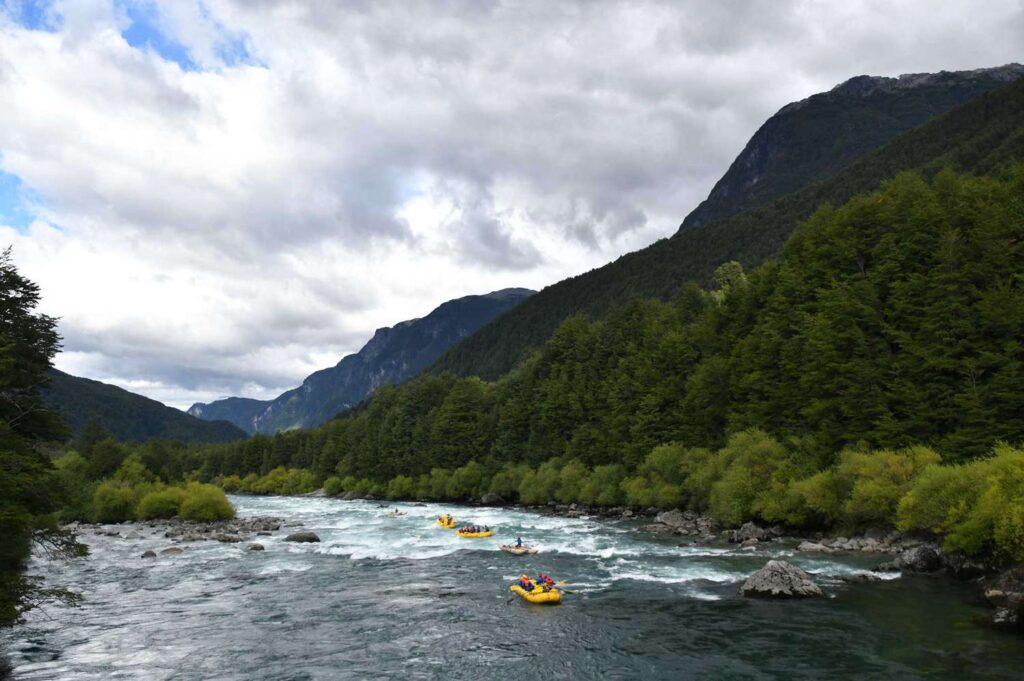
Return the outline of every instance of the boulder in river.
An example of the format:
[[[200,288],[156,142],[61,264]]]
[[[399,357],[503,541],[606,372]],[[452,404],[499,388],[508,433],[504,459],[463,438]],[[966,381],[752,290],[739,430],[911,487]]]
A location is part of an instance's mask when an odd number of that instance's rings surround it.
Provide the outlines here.
[[[151,550],[147,550],[142,554],[141,558],[145,559],[152,558],[156,558],[157,554],[153,551]]]
[[[777,598],[796,598],[821,597],[825,595],[808,573],[788,562],[776,560],[769,560],[764,567],[749,577],[739,589],[739,593],[746,597]]]
[[[505,503],[505,500],[498,494],[494,492],[489,492],[481,496],[480,503],[484,505],[501,505]]]
[[[986,584],[984,597],[996,608],[991,621],[997,626],[1007,628],[1024,628],[1024,565],[1018,565],[1003,572],[989,580]]]
[[[308,531],[304,531],[291,534],[284,538],[285,541],[301,543],[317,543],[321,541],[318,535],[313,532]]]
[[[884,563],[877,568],[882,571],[901,571],[928,573],[940,570],[943,566],[942,557],[938,549],[930,546],[922,545],[903,551],[895,560]]]
[[[247,546],[247,551],[264,551],[265,547],[259,543],[252,543]]]
[[[734,543],[742,543],[748,540],[753,539],[760,541],[770,538],[770,533],[752,522],[746,522],[739,529],[732,532],[730,541]]]
[[[217,541],[223,543],[238,543],[243,540],[239,536],[232,534],[222,533],[214,536]]]
[[[185,552],[183,549],[178,547],[169,547],[160,551],[160,555],[179,555]]]

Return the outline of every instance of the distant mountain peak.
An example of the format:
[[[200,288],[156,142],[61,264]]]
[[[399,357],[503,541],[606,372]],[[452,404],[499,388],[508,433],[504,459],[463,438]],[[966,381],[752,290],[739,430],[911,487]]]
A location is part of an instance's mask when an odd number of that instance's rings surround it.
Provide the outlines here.
[[[523,288],[508,288],[481,295],[469,295],[443,303],[423,317],[401,321],[390,327],[378,328],[359,352],[344,357],[334,366],[317,371],[305,378],[301,385],[272,400],[264,401],[241,398],[228,398],[207,404],[196,403],[188,411],[199,418],[227,420],[250,433],[268,433],[319,425],[344,410],[356,405],[381,386],[405,381],[431,365],[452,345],[532,295],[533,291]]]

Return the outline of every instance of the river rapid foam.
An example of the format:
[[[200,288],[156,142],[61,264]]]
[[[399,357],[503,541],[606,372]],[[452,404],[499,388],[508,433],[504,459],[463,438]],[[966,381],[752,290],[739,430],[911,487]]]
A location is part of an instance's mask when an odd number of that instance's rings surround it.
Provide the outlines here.
[[[637,532],[635,522],[559,517],[512,509],[401,503],[382,508],[375,502],[315,498],[233,496],[241,516],[271,515],[318,534],[321,543],[285,543],[286,530],[256,538],[266,550],[246,551],[246,544],[182,543],[183,554],[143,560],[140,554],[172,545],[160,532],[144,531],[141,540],[84,534],[91,556],[66,563],[37,562],[33,567],[51,583],[82,592],[86,600],[80,609],[50,606],[2,637],[15,679],[436,679],[923,678],[1018,679],[1024,647],[1020,639],[986,629],[984,608],[971,602],[967,587],[933,576],[912,576],[870,584],[850,585],[841,578],[870,568],[878,557],[798,554],[785,542],[746,548],[730,545],[687,545]],[[737,585],[771,558],[784,558],[813,573],[829,598],[803,602],[750,601],[736,596]],[[559,607],[534,606],[509,597],[508,584],[523,572],[542,572],[567,581],[571,592]],[[497,534],[491,539],[465,539],[434,524],[435,516],[450,511],[458,521],[492,526]],[[520,536],[540,549],[539,555],[515,558],[497,547]],[[407,515],[387,517],[394,507]]]

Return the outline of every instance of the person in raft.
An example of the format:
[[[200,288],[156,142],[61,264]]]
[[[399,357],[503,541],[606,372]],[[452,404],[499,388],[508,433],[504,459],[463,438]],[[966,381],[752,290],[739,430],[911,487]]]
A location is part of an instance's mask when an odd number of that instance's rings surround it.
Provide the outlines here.
[[[544,587],[544,590],[548,590],[554,586],[554,580],[550,576],[540,572],[536,581],[540,585]]]
[[[522,546],[523,546],[521,537],[517,537],[516,544],[515,543],[516,548],[522,548]]]
[[[533,582],[529,579],[528,575],[523,574],[519,579],[518,584],[523,590],[528,591],[532,591],[534,587]]]

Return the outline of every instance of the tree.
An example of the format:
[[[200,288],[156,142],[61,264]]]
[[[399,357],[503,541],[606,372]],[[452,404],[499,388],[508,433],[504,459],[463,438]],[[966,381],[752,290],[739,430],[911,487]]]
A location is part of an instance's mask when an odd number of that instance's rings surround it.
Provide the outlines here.
[[[46,408],[39,392],[46,383],[51,361],[61,345],[55,318],[34,312],[39,302],[39,287],[19,274],[11,259],[9,247],[0,256],[0,537],[0,625],[15,622],[28,610],[53,597],[73,600],[72,594],[42,587],[41,580],[25,576],[25,571],[33,543],[56,555],[82,555],[84,547],[56,525],[55,513],[61,506],[56,491],[60,488],[52,465],[36,446],[39,442],[66,438],[67,431],[57,416]]]

